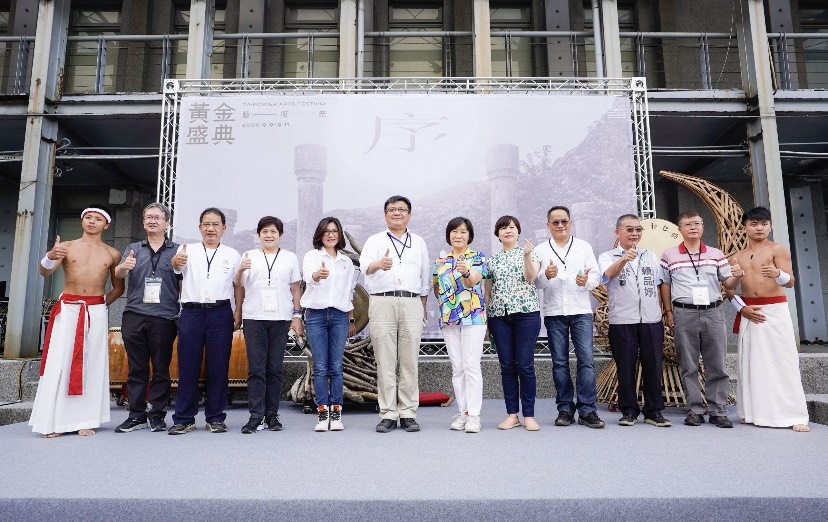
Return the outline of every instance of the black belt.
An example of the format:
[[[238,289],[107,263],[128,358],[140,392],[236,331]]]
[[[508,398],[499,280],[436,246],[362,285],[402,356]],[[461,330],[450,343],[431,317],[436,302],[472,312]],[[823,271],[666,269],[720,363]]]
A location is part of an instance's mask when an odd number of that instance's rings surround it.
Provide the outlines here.
[[[405,291],[397,290],[399,291],[391,291],[375,293],[371,294],[373,296],[400,297],[420,297],[420,295],[416,293]]]
[[[723,301],[721,300],[715,302],[708,305],[699,305],[683,303],[677,301],[673,301],[673,305],[676,307],[689,309],[702,310],[712,309],[717,307],[721,305]]]
[[[181,304],[183,308],[208,309],[231,304],[230,303],[230,299],[226,299],[209,303],[187,302]]]

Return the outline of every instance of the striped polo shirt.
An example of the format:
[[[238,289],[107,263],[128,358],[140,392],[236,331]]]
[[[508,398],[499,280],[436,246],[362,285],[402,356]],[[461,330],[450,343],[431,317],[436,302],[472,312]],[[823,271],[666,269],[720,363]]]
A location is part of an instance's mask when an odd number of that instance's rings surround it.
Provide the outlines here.
[[[721,292],[720,282],[730,277],[732,273],[726,257],[722,251],[701,243],[699,252],[689,253],[683,242],[676,246],[665,250],[662,255],[661,260],[662,278],[664,282],[671,285],[671,300],[692,305],[692,287],[702,283],[707,284],[711,303],[721,299]]]

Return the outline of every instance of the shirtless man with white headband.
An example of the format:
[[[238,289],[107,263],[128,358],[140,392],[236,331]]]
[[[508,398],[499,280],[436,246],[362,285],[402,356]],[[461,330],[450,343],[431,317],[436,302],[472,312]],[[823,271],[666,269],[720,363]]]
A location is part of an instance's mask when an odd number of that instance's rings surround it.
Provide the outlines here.
[[[38,389],[29,423],[34,431],[50,438],[69,432],[77,432],[83,436],[94,435],[94,429],[110,420],[108,362],[108,323],[107,306],[124,293],[124,280],[112,277],[112,290],[105,294],[105,284],[120,261],[120,252],[102,242],[101,235],[110,226],[111,218],[105,208],[91,207],[81,213],[83,236],[76,240],[63,242],[56,236],[54,246],[41,261],[40,274],[46,277],[54,273],[59,267],[63,268],[65,280],[63,292],[51,312],[44,343]]]

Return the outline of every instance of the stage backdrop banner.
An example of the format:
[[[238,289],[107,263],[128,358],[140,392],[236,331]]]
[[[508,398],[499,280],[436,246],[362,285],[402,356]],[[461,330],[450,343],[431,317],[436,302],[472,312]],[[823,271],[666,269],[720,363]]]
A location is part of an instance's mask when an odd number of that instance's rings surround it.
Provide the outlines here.
[[[566,205],[572,210],[573,234],[591,243],[597,254],[613,246],[615,220],[621,213],[637,213],[630,102],[626,96],[519,94],[460,95],[455,94],[307,95],[273,95],[259,94],[186,95],[180,101],[173,237],[180,242],[199,242],[199,212],[215,205],[227,212],[228,228],[222,242],[242,251],[259,246],[255,228],[261,216],[276,215],[286,224],[281,247],[297,252],[300,259],[311,247],[312,235],[320,218],[336,215],[361,246],[367,237],[385,228],[383,203],[389,195],[402,194],[413,201],[410,230],[425,237],[432,259],[449,248],[445,241],[445,224],[456,215],[470,218],[476,230],[472,246],[488,255],[501,250],[492,228],[497,217],[508,214],[520,218],[524,237],[538,243],[549,238],[545,212],[553,205]],[[424,335],[438,333],[433,319]]]

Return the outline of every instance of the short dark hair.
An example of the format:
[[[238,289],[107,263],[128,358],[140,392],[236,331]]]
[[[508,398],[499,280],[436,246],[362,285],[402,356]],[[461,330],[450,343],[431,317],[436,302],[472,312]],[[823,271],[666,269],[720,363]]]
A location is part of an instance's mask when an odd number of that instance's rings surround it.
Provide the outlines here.
[[[468,218],[462,217],[455,217],[449,221],[446,227],[446,242],[451,246],[450,235],[451,231],[456,230],[460,225],[465,225],[469,233],[469,238],[468,243],[471,244],[473,240],[474,236],[474,230],[471,222]]]
[[[742,225],[746,225],[748,221],[766,221],[771,222],[771,214],[769,210],[765,207],[761,206],[757,206],[749,210],[743,214],[741,221]]]
[[[217,214],[220,218],[222,225],[226,225],[226,217],[224,213],[219,208],[213,207],[209,207],[201,212],[199,220],[199,224],[203,220],[204,216],[209,213],[213,213]]]
[[[516,217],[509,215],[504,215],[497,219],[494,229],[494,235],[498,238],[498,232],[502,229],[506,227],[511,223],[514,223],[520,235],[521,231],[521,226],[519,221]]]
[[[562,210],[566,212],[567,216],[567,217],[571,219],[571,214],[569,208],[568,208],[564,206],[553,206],[548,210],[547,215],[547,221],[549,221],[551,213],[556,210]]]
[[[345,249],[346,244],[343,229],[339,220],[335,217],[328,216],[321,219],[314,233],[312,244],[315,249],[319,249],[323,247],[323,240],[327,226],[330,224],[334,224],[338,230],[338,241],[334,248],[338,251]]]
[[[263,228],[271,225],[275,226],[280,236],[284,234],[284,229],[283,222],[279,218],[272,216],[263,216],[259,221],[257,227],[257,234],[260,234]]]
[[[402,202],[406,204],[408,208],[409,214],[412,210],[412,206],[410,201],[407,197],[399,195],[393,195],[386,200],[384,204],[384,212],[387,211],[389,204],[398,202]]]
[[[680,226],[682,220],[689,218],[696,217],[701,217],[698,211],[694,209],[687,209],[679,214],[677,221]]]
[[[640,220],[640,219],[637,215],[631,214],[625,214],[620,216],[617,220],[616,225],[616,229],[620,229],[623,222],[629,219],[633,219],[641,221]]]

